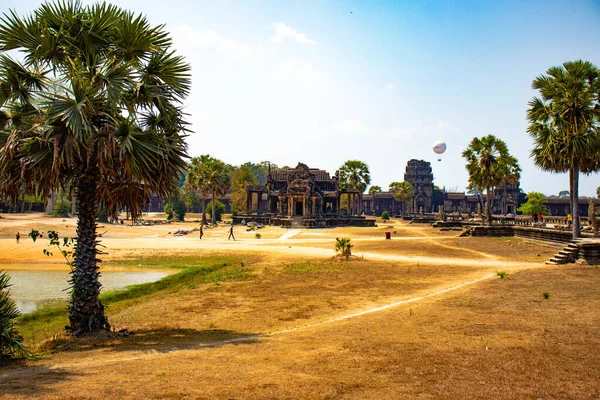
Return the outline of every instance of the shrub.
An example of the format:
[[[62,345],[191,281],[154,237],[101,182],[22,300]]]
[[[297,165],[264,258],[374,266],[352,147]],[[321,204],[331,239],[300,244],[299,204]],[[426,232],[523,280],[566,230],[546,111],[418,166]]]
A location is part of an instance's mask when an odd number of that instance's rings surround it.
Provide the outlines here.
[[[9,296],[10,278],[8,274],[0,270],[0,361],[12,359],[23,358],[28,355],[28,351],[23,347],[22,342],[23,339],[14,328],[14,321],[20,314],[14,301]]]
[[[165,214],[167,214],[167,220],[170,220],[174,218],[178,221],[183,222],[184,218],[187,211],[184,201],[176,199],[171,201],[165,205],[164,210]]]
[[[547,300],[551,297],[551,294],[548,292],[544,292],[543,294],[543,298]]]
[[[217,222],[222,220],[222,216],[226,211],[226,207],[223,203],[218,200],[215,201],[216,207],[216,218]],[[207,204],[206,208],[206,212],[210,215],[212,215],[212,213],[213,201],[211,201]],[[213,223],[215,222],[214,220]]]
[[[171,203],[167,203],[164,207],[164,213],[167,214],[167,220],[169,220],[173,219],[174,215],[173,211],[173,207]]]
[[[52,214],[53,217],[57,217],[64,218],[68,217],[70,212],[71,212],[71,203],[63,199],[59,199],[61,200],[58,200],[53,209]]]
[[[260,239],[261,238],[261,234],[257,232],[255,235],[256,239]]]
[[[384,211],[381,216],[382,220],[386,221],[390,219],[389,213],[386,211]]]
[[[507,273],[509,272],[503,271],[497,271],[497,275],[502,279],[507,278],[509,274]]]
[[[336,238],[335,249],[337,253],[341,256],[344,256],[348,260],[351,255],[351,249],[353,246],[351,243],[351,239],[349,238]]]

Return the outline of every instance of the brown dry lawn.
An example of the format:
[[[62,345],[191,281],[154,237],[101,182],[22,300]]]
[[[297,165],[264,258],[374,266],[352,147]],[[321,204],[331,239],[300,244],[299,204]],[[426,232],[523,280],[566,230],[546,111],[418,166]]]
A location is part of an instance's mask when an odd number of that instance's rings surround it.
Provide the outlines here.
[[[116,329],[126,328],[136,333],[130,337],[73,339],[61,335],[44,343],[44,359],[0,368],[0,398],[131,398],[274,399],[513,398],[600,398],[600,338],[596,332],[600,322],[600,268],[578,266],[548,267],[542,263],[555,249],[514,239],[460,238],[425,227],[394,222],[397,235],[387,242],[376,228],[363,228],[373,233],[350,228],[296,232],[289,240],[274,239],[290,232],[276,228],[266,228],[273,239],[253,239],[253,232],[240,233],[238,242],[226,242],[226,228],[216,228],[201,241],[191,237],[173,238],[166,232],[174,226],[161,226],[145,231],[139,227],[108,227],[104,242],[112,254],[107,258],[117,265],[130,258],[172,255],[237,255],[253,276],[243,281],[203,284],[172,292],[167,291],[117,304],[107,310]],[[9,237],[9,230],[30,224],[31,216],[9,227],[0,219],[1,268],[25,256],[31,268],[42,267],[41,246],[25,242],[18,246]],[[331,260],[333,239],[342,235],[354,238],[355,254],[366,254],[347,262]],[[499,279],[494,272],[502,269],[511,273],[507,279]],[[53,220],[38,220],[52,226]]]

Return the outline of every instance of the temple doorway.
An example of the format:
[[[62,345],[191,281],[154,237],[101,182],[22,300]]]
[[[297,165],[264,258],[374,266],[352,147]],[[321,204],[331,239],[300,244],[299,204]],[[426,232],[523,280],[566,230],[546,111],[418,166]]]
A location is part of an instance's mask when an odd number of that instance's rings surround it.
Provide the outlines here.
[[[303,214],[303,203],[299,201],[296,202],[295,211],[295,215],[298,216],[302,216]]]

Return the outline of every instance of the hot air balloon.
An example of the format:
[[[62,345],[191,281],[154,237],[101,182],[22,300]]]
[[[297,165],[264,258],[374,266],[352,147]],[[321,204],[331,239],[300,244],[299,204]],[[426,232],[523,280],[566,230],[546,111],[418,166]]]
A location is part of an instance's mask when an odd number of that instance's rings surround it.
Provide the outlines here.
[[[440,155],[444,153],[445,152],[447,147],[445,142],[443,141],[436,141],[433,145],[433,150],[436,154]],[[438,158],[438,161],[441,161],[441,158]]]

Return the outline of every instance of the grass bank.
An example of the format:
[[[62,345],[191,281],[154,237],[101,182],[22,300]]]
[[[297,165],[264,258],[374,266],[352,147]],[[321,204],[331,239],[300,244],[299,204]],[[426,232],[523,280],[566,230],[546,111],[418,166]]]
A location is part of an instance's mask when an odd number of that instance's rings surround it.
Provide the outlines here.
[[[200,285],[231,281],[240,281],[252,279],[254,275],[251,269],[246,267],[248,263],[245,257],[224,255],[203,257],[191,256],[162,256],[134,258],[114,261],[110,264],[141,267],[179,269],[180,271],[154,282],[132,285],[123,290],[105,292],[100,295],[100,299],[105,306],[108,317],[113,313],[127,306],[135,301],[161,293],[178,293],[194,289]],[[20,316],[17,321],[17,329],[24,338],[27,345],[35,348],[39,343],[56,336],[63,332],[65,326],[68,325],[67,302],[61,305],[45,308]]]

